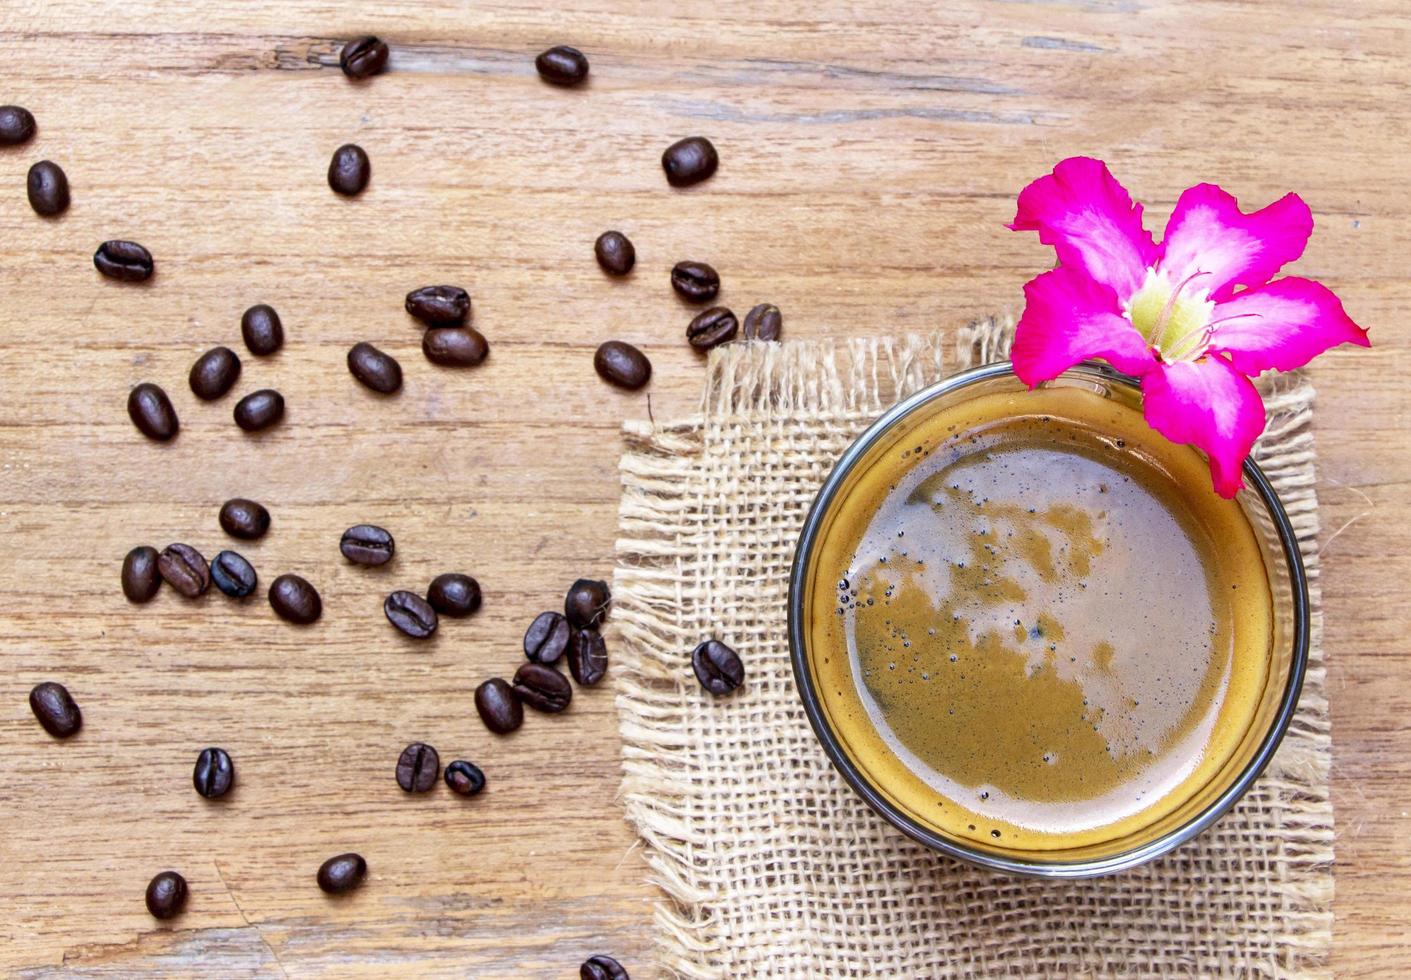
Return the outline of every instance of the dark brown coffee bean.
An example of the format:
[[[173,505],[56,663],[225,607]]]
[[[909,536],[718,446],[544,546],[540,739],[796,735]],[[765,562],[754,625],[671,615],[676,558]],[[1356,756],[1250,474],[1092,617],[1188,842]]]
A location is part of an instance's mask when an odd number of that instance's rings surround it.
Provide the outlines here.
[[[188,886],[183,876],[174,871],[163,871],[152,878],[146,890],[145,897],[146,907],[151,915],[160,920],[169,920],[183,911],[188,897]]]
[[[402,752],[395,767],[396,782],[404,792],[427,792],[434,786],[440,774],[439,755],[433,747],[419,742],[410,743]]]
[[[27,193],[29,202],[34,211],[43,217],[56,216],[66,211],[70,203],[70,194],[66,175],[58,165],[46,160],[35,163],[30,169],[27,176]]]
[[[550,611],[539,614],[531,624],[524,635],[523,648],[526,656],[529,660],[542,664],[555,663],[566,651],[571,633],[571,627],[565,618],[557,613]]]
[[[501,678],[493,678],[482,683],[475,691],[474,700],[478,712],[486,727],[497,734],[506,734],[517,729],[522,725],[523,717],[522,706],[509,683]]]
[[[717,640],[711,638],[697,646],[691,656],[692,667],[700,684],[713,695],[721,696],[732,692],[743,683],[744,669],[742,661],[734,650]]]
[[[261,389],[244,396],[236,405],[232,414],[238,427],[248,432],[260,431],[276,424],[282,419],[284,412],[284,399],[280,393],[271,389]]]
[[[67,689],[61,684],[54,682],[43,682],[32,688],[29,697],[30,707],[40,723],[49,734],[58,738],[67,738],[78,732],[82,725],[81,711]]]
[[[522,664],[514,675],[513,686],[514,693],[522,703],[542,712],[551,713],[561,712],[568,707],[572,697],[572,687],[564,676],[554,669],[541,663],[533,662]]]
[[[218,798],[226,794],[232,787],[235,777],[232,759],[224,749],[212,747],[201,750],[193,770],[193,786],[199,794],[208,799]]]
[[[210,586],[210,570],[207,561],[197,549],[183,543],[172,543],[162,550],[158,559],[158,569],[163,580],[186,598],[195,598],[204,594]]]
[[[744,340],[779,341],[782,329],[782,316],[779,307],[766,303],[754,306],[744,318],[742,328]]]
[[[267,532],[270,525],[270,515],[267,509],[255,501],[243,498],[232,498],[224,503],[219,512],[219,523],[223,530],[231,536],[244,540],[254,540],[260,538]]]
[[[471,297],[465,289],[450,285],[432,285],[413,290],[406,295],[404,305],[407,312],[428,327],[441,327],[462,326],[471,314]]]
[[[600,682],[606,674],[608,659],[605,640],[596,629],[584,628],[574,631],[568,652],[568,661],[570,672],[576,682],[584,686],[592,686]]]
[[[22,107],[13,105],[2,105],[0,109],[0,146],[13,146],[28,142],[33,136],[36,130],[35,118],[30,112]]]
[[[688,343],[697,350],[703,352],[734,339],[738,330],[738,322],[732,311],[723,307],[713,307],[700,314],[689,323],[686,332]]]
[[[347,356],[347,365],[354,377],[365,386],[381,394],[392,394],[402,387],[402,373],[400,365],[396,359],[366,342],[359,342],[350,349]]]
[[[98,271],[106,277],[125,282],[138,282],[148,280],[154,273],[154,261],[149,251],[138,243],[121,240],[111,240],[102,243],[94,254],[93,262]]]
[[[162,581],[158,566],[159,554],[155,548],[148,546],[138,546],[129,551],[124,558],[121,575],[121,583],[124,594],[132,603],[143,603],[150,601],[158,592]]]
[[[645,354],[638,348],[625,342],[613,340],[601,344],[594,355],[594,368],[600,377],[611,384],[630,390],[637,390],[649,383],[652,373],[652,366]]]
[[[174,407],[163,389],[149,381],[134,386],[128,395],[127,408],[130,419],[143,435],[156,441],[169,441],[179,432],[179,423]]]
[[[344,557],[357,564],[372,566],[383,565],[392,559],[395,553],[395,542],[393,536],[383,528],[367,524],[360,524],[348,528],[341,537],[339,548]]]
[[[541,78],[550,83],[561,86],[572,86],[580,84],[589,76],[589,64],[587,58],[577,49],[566,46],[555,46],[538,55],[535,62],[536,68]]]
[[[606,231],[596,239],[594,249],[597,262],[606,273],[616,276],[626,276],[635,266],[635,249],[631,241],[623,234],[617,231]]]
[[[384,602],[384,613],[389,622],[406,635],[414,639],[427,639],[436,632],[439,622],[438,615],[432,606],[420,596],[409,591],[399,590],[388,595]]]
[[[578,579],[571,587],[566,594],[564,607],[567,620],[574,628],[594,627],[606,617],[611,600],[610,589],[605,581]]]
[[[358,887],[364,880],[368,870],[366,861],[361,855],[354,853],[345,853],[330,858],[322,864],[317,874],[318,886],[325,892],[331,894],[341,894],[349,892]]]
[[[233,598],[244,598],[254,593],[258,583],[257,573],[251,564],[239,553],[229,550],[223,550],[211,561],[211,577],[213,582],[222,593]]]
[[[719,162],[718,154],[712,143],[704,137],[689,137],[673,144],[665,150],[662,156],[662,164],[669,183],[675,187],[685,187],[704,181],[715,173]]]
[[[284,338],[281,318],[271,306],[264,304],[257,304],[246,310],[241,319],[241,331],[244,342],[249,350],[257,356],[266,356],[274,353],[282,347]]]
[[[189,373],[189,384],[194,395],[203,400],[213,400],[222,397],[236,384],[241,372],[241,363],[236,353],[227,347],[219,346],[208,351],[196,360]]]
[[[444,778],[446,783],[451,790],[461,796],[473,796],[482,791],[486,782],[485,776],[480,768],[465,760],[455,760],[446,767]]]
[[[293,574],[285,574],[278,577],[271,583],[268,593],[268,599],[273,609],[281,618],[298,625],[309,625],[321,617],[321,598],[312,585],[302,578]]]
[[[488,356],[488,344],[485,338],[472,327],[437,327],[429,329],[424,333],[422,343],[423,351],[428,360],[441,366],[465,367],[479,365]]]
[[[468,575],[457,573],[445,573],[432,580],[427,593],[427,600],[438,613],[455,617],[469,616],[480,608],[482,599],[480,587],[475,579]]]
[[[671,271],[671,284],[676,293],[689,302],[702,303],[715,298],[720,289],[720,278],[715,269],[706,263],[691,261],[684,261],[676,264]]]
[[[580,966],[580,980],[630,980],[628,972],[612,957],[604,955],[594,955],[587,960]]]
[[[375,36],[366,36],[346,42],[340,52],[339,65],[344,74],[351,79],[364,79],[380,73],[385,69],[389,54],[388,45]]]
[[[371,171],[369,158],[362,148],[354,144],[344,144],[334,152],[329,165],[327,177],[329,185],[336,193],[346,196],[356,196],[364,190],[369,182]]]

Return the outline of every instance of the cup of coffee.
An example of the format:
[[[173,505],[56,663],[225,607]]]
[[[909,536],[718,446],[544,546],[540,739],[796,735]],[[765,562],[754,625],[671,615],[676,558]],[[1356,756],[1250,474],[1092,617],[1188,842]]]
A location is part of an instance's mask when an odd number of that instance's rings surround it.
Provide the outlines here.
[[[896,405],[852,444],[824,483],[806,520],[790,575],[790,647],[798,688],[811,723],[837,769],[872,808],[914,839],[949,855],[995,870],[1045,877],[1088,877],[1124,870],[1168,852],[1206,829],[1239,800],[1272,757],[1296,709],[1308,655],[1308,598],[1293,527],[1268,481],[1253,460],[1244,463],[1245,488],[1231,501],[1213,492],[1206,458],[1193,448],[1172,443],[1147,426],[1133,381],[1100,364],[1083,364],[1032,392],[1001,362],[956,375]]]

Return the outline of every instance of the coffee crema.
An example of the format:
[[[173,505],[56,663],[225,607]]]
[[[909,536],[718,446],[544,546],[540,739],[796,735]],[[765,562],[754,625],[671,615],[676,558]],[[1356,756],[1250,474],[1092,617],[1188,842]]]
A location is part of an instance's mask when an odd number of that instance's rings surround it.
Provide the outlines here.
[[[992,849],[1052,851],[1103,844],[1142,831],[1200,793],[1233,758],[1254,718],[1269,674],[1274,615],[1261,546],[1241,506],[1213,493],[1204,457],[1153,432],[1135,408],[1081,388],[1056,387],[1027,392],[985,394],[907,422],[902,431],[869,453],[835,501],[814,562],[806,611],[808,660],[822,706],[849,757],[894,802],[948,836]]]

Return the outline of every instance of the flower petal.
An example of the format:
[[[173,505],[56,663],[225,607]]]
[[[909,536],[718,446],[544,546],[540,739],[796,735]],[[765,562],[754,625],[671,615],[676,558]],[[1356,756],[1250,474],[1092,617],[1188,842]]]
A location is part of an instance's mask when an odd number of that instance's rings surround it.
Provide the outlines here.
[[[1080,270],[1060,265],[1025,284],[1026,307],[1016,329],[1011,358],[1016,375],[1032,388],[1088,358],[1103,358],[1125,374],[1142,375],[1156,366],[1156,361],[1141,335],[1120,312],[1116,296],[1110,288],[1093,281]]]
[[[1259,395],[1249,379],[1220,357],[1210,356],[1191,362],[1178,362],[1160,367],[1143,376],[1144,415],[1151,426],[1174,442],[1194,445],[1208,456],[1215,489],[1222,497],[1233,498],[1242,486],[1242,465],[1265,426],[1265,412]]]
[[[1298,277],[1287,277],[1257,288],[1245,290],[1215,307],[1212,318],[1216,323],[1209,349],[1227,354],[1236,371],[1253,376],[1265,370],[1289,371],[1300,367],[1329,348],[1345,343],[1370,347],[1367,332],[1349,318],[1336,295],[1321,283]]]
[[[1262,209],[1248,214],[1241,212],[1235,198],[1214,184],[1197,184],[1182,193],[1168,223],[1161,247],[1161,266],[1173,283],[1179,283],[1200,272],[1191,287],[1206,291],[1216,302],[1228,297],[1237,285],[1254,286],[1265,284],[1285,264],[1298,258],[1304,251],[1314,223],[1307,204],[1295,194],[1289,194]]]
[[[1084,271],[1092,278],[1112,288],[1124,301],[1141,286],[1146,269],[1154,264],[1158,253],[1151,236],[1142,226],[1142,208],[1114,178],[1103,161],[1081,156],[1062,160],[1051,173],[1030,183],[1019,195],[1016,217],[1009,227],[1015,231],[1037,230],[1041,241],[1054,246],[1061,263]]]

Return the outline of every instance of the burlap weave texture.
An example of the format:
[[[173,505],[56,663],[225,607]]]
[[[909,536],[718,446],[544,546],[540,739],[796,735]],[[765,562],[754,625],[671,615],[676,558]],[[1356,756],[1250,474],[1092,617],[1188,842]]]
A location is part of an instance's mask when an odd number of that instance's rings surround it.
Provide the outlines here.
[[[799,529],[816,490],[845,446],[891,402],[959,368],[1004,356],[1008,327],[987,321],[939,337],[729,346],[712,352],[700,416],[676,424],[628,426],[615,583],[616,673],[624,758],[623,801],[665,895],[655,914],[662,968],[690,978],[1150,976],[1324,976],[1331,939],[1333,815],[1328,790],[1330,739],[1322,657],[1311,387],[1297,378],[1265,393],[1271,421],[1256,453],[1287,507],[1303,548],[1313,599],[1312,658],[1297,720],[1270,768],[1243,802],[1205,835],[1155,864],[1111,878],[1069,884],[1020,880],[970,868],[923,849],[874,815],[831,768],[799,705],[790,668],[785,621],[788,572]],[[720,702],[701,692],[689,668],[688,651],[711,634],[737,647],[748,666],[746,688]]]

